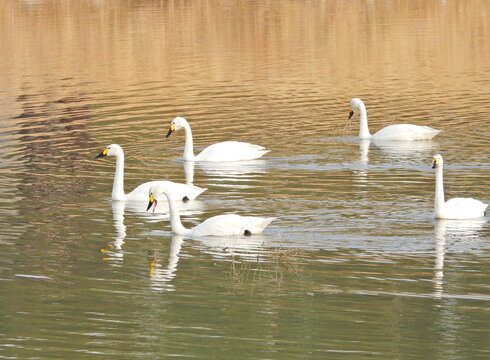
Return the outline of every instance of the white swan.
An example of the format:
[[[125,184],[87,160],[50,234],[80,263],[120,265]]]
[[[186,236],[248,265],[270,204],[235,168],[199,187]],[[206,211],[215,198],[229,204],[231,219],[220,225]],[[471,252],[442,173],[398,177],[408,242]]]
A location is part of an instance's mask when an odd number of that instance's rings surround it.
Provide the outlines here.
[[[107,156],[116,156],[116,167],[112,192],[112,200],[141,201],[146,201],[148,198],[148,192],[151,186],[155,184],[160,184],[166,186],[168,190],[172,192],[173,196],[177,199],[182,200],[187,200],[194,199],[207,189],[203,188],[200,188],[196,186],[177,183],[166,181],[152,181],[141,184],[128,194],[124,194],[124,153],[122,148],[116,144],[111,144],[104,149],[95,159]]]
[[[186,229],[182,224],[177,206],[173,198],[173,194],[162,184],[154,184],[149,191],[149,202],[147,210],[153,205],[155,209],[157,203],[157,199],[161,194],[165,194],[168,200],[171,226],[173,233],[177,235],[198,236],[224,236],[243,235],[247,236],[260,233],[276,218],[267,218],[235,215],[235,214],[220,215],[212,217],[191,229]]]
[[[185,129],[185,142],[183,160],[186,161],[208,161],[212,162],[231,161],[250,160],[259,158],[270,151],[261,146],[243,142],[231,141],[227,141],[213,144],[205,148],[196,156],[194,155],[193,148],[193,140],[190,126],[186,119],[182,117],[175,117],[172,121],[166,137],[169,137],[173,132],[183,128]]]
[[[443,161],[442,156],[438,154],[433,157],[433,164],[432,168],[436,168],[436,185],[435,194],[434,217],[438,219],[468,219],[477,218],[485,216],[485,210],[488,205],[478,200],[471,198],[454,198],[445,202],[444,198],[443,179]]]
[[[409,124],[400,124],[387,126],[377,132],[373,135],[371,135],[368,128],[367,114],[366,107],[360,98],[353,98],[350,102],[350,111],[348,119],[350,120],[356,110],[360,111],[360,127],[359,138],[363,140],[371,139],[372,140],[400,141],[423,140],[431,139],[438,134],[442,130],[437,130],[427,126],[421,126]]]

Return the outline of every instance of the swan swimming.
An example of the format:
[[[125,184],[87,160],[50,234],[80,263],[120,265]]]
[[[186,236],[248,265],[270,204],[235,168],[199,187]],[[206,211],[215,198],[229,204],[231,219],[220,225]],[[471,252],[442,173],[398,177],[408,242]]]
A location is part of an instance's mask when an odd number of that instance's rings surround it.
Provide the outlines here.
[[[361,140],[365,140],[369,139],[374,140],[399,141],[424,140],[431,139],[438,134],[441,130],[437,130],[427,126],[421,126],[409,124],[399,124],[386,126],[373,135],[371,135],[368,128],[367,113],[366,108],[362,100],[358,98],[353,98],[350,102],[350,111],[348,119],[350,120],[356,110],[360,111],[360,128],[359,137]]]
[[[176,203],[173,198],[173,194],[162,184],[154,184],[151,187],[147,196],[149,195],[149,203],[147,209],[148,210],[153,206],[155,210],[157,203],[157,199],[162,193],[166,195],[168,200],[171,226],[173,233],[177,235],[200,236],[233,236],[242,235],[249,236],[255,234],[259,234],[276,218],[268,218],[245,216],[241,216],[233,214],[220,215],[212,217],[199,224],[192,229],[188,229],[183,226],[181,222],[179,212]]]
[[[436,170],[436,188],[435,193],[434,216],[437,219],[468,219],[477,218],[485,216],[485,210],[488,205],[478,200],[471,198],[454,198],[445,202],[444,198],[443,179],[443,160],[441,155],[438,154],[433,157],[433,164],[432,168]]]
[[[196,156],[194,155],[193,148],[193,141],[192,132],[189,124],[185,118],[181,117],[175,117],[172,121],[168,132],[166,136],[167,138],[175,131],[184,128],[185,132],[185,142],[183,160],[186,161],[208,161],[212,162],[250,160],[259,158],[270,151],[261,146],[243,142],[233,141],[228,141],[216,143],[209,146],[204,149]]]
[[[146,201],[148,198],[148,192],[151,186],[157,184],[164,185],[172,194],[176,199],[183,200],[189,200],[194,199],[207,189],[195,186],[177,183],[169,181],[152,181],[141,184],[128,194],[124,194],[124,153],[122,148],[116,144],[111,144],[106,147],[99,155],[95,156],[96,159],[108,156],[116,156],[116,167],[112,192],[112,200],[141,201]]]

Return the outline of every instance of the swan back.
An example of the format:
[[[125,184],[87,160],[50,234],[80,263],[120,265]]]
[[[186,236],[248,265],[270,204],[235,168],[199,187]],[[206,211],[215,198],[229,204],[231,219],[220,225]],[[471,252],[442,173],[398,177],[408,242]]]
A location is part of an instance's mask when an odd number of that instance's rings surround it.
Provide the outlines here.
[[[208,219],[191,230],[191,234],[195,236],[234,236],[260,234],[275,218],[268,218],[245,216],[241,216],[234,214],[227,214],[225,215],[219,215]]]
[[[398,124],[385,127],[374,134],[371,138],[374,141],[378,140],[393,141],[404,141],[423,140],[427,140],[431,139],[438,134],[442,130],[437,130],[427,126],[421,126],[409,124]]]
[[[471,198],[454,198],[449,200],[444,203],[443,218],[448,219],[468,219],[477,218],[485,216],[485,211],[488,205],[478,200]]]
[[[195,158],[196,161],[224,162],[229,161],[235,161],[250,160],[259,158],[270,151],[261,146],[243,142],[233,141],[226,141],[224,142],[216,143],[209,146],[200,152]]]
[[[132,192],[126,195],[126,200],[135,201],[148,201],[148,196],[152,187],[157,186],[162,188],[166,188],[171,193],[175,200],[192,200],[196,198],[205,191],[208,189],[202,188],[193,185],[177,183],[169,181],[159,180],[161,181],[152,181],[144,183],[135,188]],[[167,201],[167,197],[160,190],[159,196],[154,197],[159,200]]]

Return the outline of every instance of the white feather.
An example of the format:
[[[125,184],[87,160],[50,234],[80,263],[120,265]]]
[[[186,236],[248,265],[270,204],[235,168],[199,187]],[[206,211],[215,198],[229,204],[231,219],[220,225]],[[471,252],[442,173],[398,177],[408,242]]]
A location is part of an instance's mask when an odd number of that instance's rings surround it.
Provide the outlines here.
[[[193,141],[191,128],[187,120],[182,117],[177,117],[172,120],[170,129],[167,135],[167,137],[174,131],[184,128],[185,132],[185,142],[183,160],[188,161],[201,161],[216,162],[235,161],[250,160],[259,158],[270,151],[261,146],[243,142],[233,141],[227,141],[214,144],[207,147],[196,156],[194,155],[193,148]]]
[[[440,154],[434,156],[433,161],[433,166],[436,170],[436,186],[434,208],[434,217],[440,219],[468,219],[477,218],[485,216],[485,211],[488,205],[478,200],[471,198],[454,198],[444,202],[443,175],[443,160]]]
[[[104,149],[96,158],[108,156],[112,156],[116,157],[116,167],[112,192],[112,200],[139,201],[147,201],[150,187],[158,184],[166,187],[173,195],[176,199],[181,200],[185,198],[190,200],[194,199],[207,189],[191,185],[176,183],[169,181],[152,181],[141,184],[128,194],[124,194],[124,153],[122,148],[116,144],[111,144]],[[165,200],[165,196],[161,197]]]
[[[234,236],[260,234],[275,218],[269,218],[245,216],[241,216],[233,214],[221,215],[215,216],[208,219],[191,229],[187,229],[182,225],[178,209],[172,194],[165,187],[160,184],[155,184],[149,191],[151,206],[151,197],[156,198],[163,194],[167,196],[169,206],[171,226],[174,233],[178,235],[199,236]]]
[[[427,126],[423,126],[408,124],[400,124],[388,126],[380,130],[373,135],[371,135],[368,128],[367,113],[366,108],[361,99],[353,98],[350,102],[351,112],[360,111],[360,125],[359,138],[363,140],[369,139],[375,141],[401,141],[424,140],[431,139],[438,134],[441,130],[437,130]]]

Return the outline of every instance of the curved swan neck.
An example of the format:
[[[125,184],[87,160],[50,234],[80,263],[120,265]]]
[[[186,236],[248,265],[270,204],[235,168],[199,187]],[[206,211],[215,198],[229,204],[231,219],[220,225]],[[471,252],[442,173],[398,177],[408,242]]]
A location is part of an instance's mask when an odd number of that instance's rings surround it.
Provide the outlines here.
[[[121,152],[116,155],[116,167],[113,184],[112,195],[112,200],[125,200],[124,185],[124,154],[125,153]]]
[[[368,128],[367,111],[365,106],[362,102],[358,104],[358,106],[360,113],[360,127],[359,138],[362,139],[370,139],[371,135]]]
[[[167,196],[169,207],[170,217],[171,227],[173,232],[177,235],[185,235],[190,232],[190,231],[183,226],[181,222],[178,208],[176,203],[171,194],[167,192],[165,192],[166,197]]]
[[[193,141],[192,132],[190,126],[186,120],[184,124],[185,134],[185,140],[184,151],[183,160],[186,161],[193,161],[195,158],[193,151]]]
[[[439,218],[443,217],[444,202],[443,176],[443,171],[442,166],[437,168],[436,169],[436,183],[435,194],[434,213],[435,218]]]

